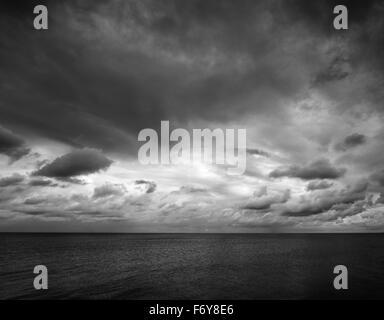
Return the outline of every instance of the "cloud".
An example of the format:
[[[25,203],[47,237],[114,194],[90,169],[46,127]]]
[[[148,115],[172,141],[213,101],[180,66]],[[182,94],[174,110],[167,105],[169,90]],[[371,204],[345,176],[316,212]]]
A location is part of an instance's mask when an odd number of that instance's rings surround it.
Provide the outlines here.
[[[309,196],[304,196],[300,198],[298,202],[294,202],[281,209],[281,214],[284,216],[299,217],[315,215],[334,209],[336,210],[339,208],[345,209],[354,204],[355,202],[363,200],[366,198],[367,183],[363,181],[339,191],[331,190],[326,190],[315,197]]]
[[[135,183],[137,185],[144,185],[146,188],[145,192],[147,193],[151,193],[155,192],[157,186],[155,182],[143,180],[136,180]]]
[[[126,192],[127,191],[124,185],[122,184],[113,184],[107,183],[103,185],[95,188],[94,191],[93,198],[95,199],[108,197],[113,196],[123,196]]]
[[[30,150],[22,139],[14,134],[10,131],[0,126],[0,153],[8,156],[11,162],[16,161],[25,156],[29,154]]]
[[[13,174],[12,176],[6,177],[0,179],[0,187],[5,187],[19,185],[25,180],[25,177],[19,174]]]
[[[333,167],[329,160],[325,159],[321,159],[302,167],[295,165],[287,167],[278,168],[270,173],[269,176],[273,178],[287,177],[298,178],[305,180],[322,179],[336,179],[344,175],[347,169]]]
[[[24,201],[24,204],[29,205],[35,205],[40,204],[45,202],[45,199],[43,198],[33,197],[35,198],[29,198]]]
[[[259,188],[259,189],[254,192],[254,196],[259,198],[260,197],[264,196],[268,194],[268,190],[267,186],[263,186]]]
[[[28,184],[31,186],[36,187],[42,187],[49,186],[54,187],[59,185],[48,179],[42,179],[36,178],[38,179],[34,179],[30,180]]]
[[[180,187],[179,190],[171,192],[174,194],[192,194],[199,193],[206,194],[209,192],[208,189],[205,188],[192,185],[184,185]]]
[[[366,136],[362,134],[355,133],[346,137],[342,142],[337,144],[335,147],[336,150],[340,151],[344,151],[357,147],[357,146],[365,144],[367,140]]]
[[[251,155],[257,155],[267,157],[267,158],[270,157],[270,154],[267,152],[263,150],[255,148],[247,148],[247,153]]]
[[[2,175],[35,170],[31,179],[11,188],[2,188],[0,195],[0,212],[16,212],[18,208],[43,219],[54,213],[72,221],[73,230],[82,230],[81,221],[92,222],[98,219],[125,219],[138,225],[152,224],[150,231],[167,230],[193,230],[198,225],[204,230],[209,225],[230,229],[246,225],[261,231],[278,231],[282,228],[300,228],[307,223],[315,228],[330,227],[329,220],[348,228],[360,224],[383,226],[381,201],[384,193],[384,175],[380,171],[384,159],[383,102],[384,61],[381,54],[384,48],[384,22],[380,1],[348,1],[349,16],[355,27],[341,34],[332,28],[332,1],[278,0],[273,1],[225,0],[214,3],[205,0],[175,1],[75,1],[49,4],[50,15],[55,17],[55,27],[40,33],[30,32],[31,5],[19,4],[12,10],[0,4],[1,35],[0,65],[0,120],[28,139],[28,145],[9,131],[0,130],[0,153],[11,161],[20,160],[11,167],[2,166]],[[226,177],[219,171],[203,164],[189,168],[174,166],[143,167],[137,164],[137,133],[144,128],[159,130],[160,120],[168,119],[174,128],[247,128],[247,149],[247,173],[240,177]],[[364,198],[364,192],[353,192],[346,185],[361,177],[370,177],[370,191],[381,195],[373,210]],[[93,148],[100,150],[99,155],[75,157],[73,153],[62,156],[69,149]],[[111,167],[108,158],[120,160],[108,172],[88,180],[81,176]],[[65,189],[48,188],[55,185],[69,186],[61,181],[77,184]],[[42,156],[32,160],[29,147]],[[108,224],[104,221],[94,228],[102,231]],[[255,186],[267,184],[251,196]],[[271,179],[270,178],[289,177],[305,180]],[[126,232],[119,220],[115,227]],[[335,149],[361,151],[339,153]],[[45,158],[54,160],[49,163],[39,162]],[[54,226],[60,231],[65,223]],[[129,190],[125,195],[120,184]],[[62,194],[62,199],[54,198],[57,193]],[[42,196],[47,201],[37,203]],[[331,180],[343,177],[333,184]]]
[[[327,68],[319,73],[316,77],[314,81],[315,86],[316,85],[321,85],[334,81],[341,80],[345,78],[349,75],[350,71],[350,69],[349,62],[347,58],[341,55],[336,55],[331,62]]]
[[[318,181],[312,181],[308,183],[307,188],[306,186],[307,191],[312,191],[316,190],[327,189],[333,186],[333,183],[325,180],[322,180]]]
[[[113,152],[134,154],[136,133],[143,128],[157,128],[161,119],[172,119],[186,126],[192,121],[203,120],[225,122],[233,120],[234,116],[251,114],[285,116],[287,112],[280,102],[289,100],[305,90],[323,53],[314,54],[327,34],[306,32],[303,21],[313,29],[314,23],[307,15],[316,11],[322,18],[329,8],[325,5],[312,6],[299,1],[289,4],[282,2],[223,1],[218,5],[208,4],[200,0],[194,0],[185,5],[153,1],[137,6],[135,2],[113,1],[101,6],[99,2],[87,3],[85,12],[81,1],[50,4],[50,11],[56,19],[57,27],[47,30],[49,37],[35,37],[23,23],[16,28],[12,25],[14,12],[1,11],[4,24],[1,39],[11,50],[1,50],[0,61],[11,61],[8,65],[1,66],[1,79],[23,89],[16,93],[9,91],[4,102],[12,107],[1,112],[6,120],[15,122],[33,133],[77,147],[87,146]],[[29,56],[13,54],[26,48],[35,54]],[[323,27],[326,21],[312,17]],[[101,44],[95,50],[94,42]],[[290,10],[292,5],[297,11]],[[14,37],[13,32],[21,37]]]
[[[92,149],[83,149],[79,150],[76,150],[57,158],[50,163],[45,165],[34,173],[32,175],[51,177],[61,179],[70,179],[77,176],[83,175],[87,175],[98,172],[98,171],[107,169],[112,163],[111,159],[106,158],[103,154],[96,150]]]
[[[283,193],[269,194],[268,193],[267,189],[263,189],[262,192],[259,191],[254,194],[255,197],[249,201],[246,205],[242,206],[241,209],[258,210],[265,210],[270,209],[273,204],[279,204],[287,202],[290,199],[291,193],[289,189],[285,190]]]
[[[376,172],[371,175],[371,179],[376,182],[381,186],[384,187],[384,169],[381,170]]]

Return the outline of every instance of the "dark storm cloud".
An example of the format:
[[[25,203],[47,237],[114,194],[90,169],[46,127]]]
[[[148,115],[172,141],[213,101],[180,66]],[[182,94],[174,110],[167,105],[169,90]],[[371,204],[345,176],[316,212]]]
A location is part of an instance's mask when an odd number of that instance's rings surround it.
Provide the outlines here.
[[[22,126],[29,131],[79,147],[88,146],[113,152],[128,153],[136,147],[135,140],[139,130],[146,127],[158,128],[161,119],[174,119],[182,123],[192,119],[227,120],[251,110],[262,113],[282,112],[274,100],[297,96],[309,79],[297,71],[296,64],[303,55],[303,68],[313,65],[314,52],[282,42],[299,32],[310,40],[307,28],[314,32],[313,39],[330,35],[332,7],[330,3],[309,4],[304,1],[223,1],[215,2],[199,0],[185,2],[167,1],[128,2],[120,1],[107,2],[89,1],[49,2],[50,28],[46,32],[31,31],[31,15],[16,13],[30,11],[9,7],[1,12],[1,42],[0,61],[8,61],[0,64],[0,81],[9,84],[0,88],[3,99],[0,114],[4,121]],[[334,78],[340,67],[331,67],[327,74]],[[291,46],[286,51],[284,45]]]
[[[382,57],[384,53],[384,8],[381,0],[360,1],[356,0],[346,0],[341,3],[335,0],[327,1],[294,1],[285,1],[287,14],[289,18],[294,18],[314,35],[327,35],[328,40],[335,36],[340,45],[336,52],[333,48],[327,53],[331,58],[325,66],[323,64],[314,77],[314,85],[325,85],[329,83],[329,89],[322,92],[328,94],[334,94],[332,87],[338,80],[342,80],[354,75],[360,70],[364,70],[366,74],[378,78],[371,83],[364,83],[363,89],[364,93],[352,92],[348,96],[338,97],[339,106],[346,110],[359,101],[370,102],[369,108],[378,113],[384,112],[381,106],[384,96],[381,84],[384,79],[384,61]],[[340,4],[345,5],[348,9],[349,28],[347,32],[336,32],[333,28],[333,14],[329,14],[335,6]]]
[[[13,175],[8,177],[4,177],[0,179],[0,187],[5,187],[19,185],[25,180],[25,177],[19,174],[13,174]]]
[[[135,183],[137,185],[145,185],[146,187],[146,193],[151,193],[155,192],[157,186],[156,183],[152,182],[153,181],[140,180],[136,180]]]
[[[318,190],[327,189],[333,186],[333,183],[325,180],[321,180],[319,181],[313,181],[309,182],[306,188],[308,192],[309,191]]]
[[[384,67],[384,63],[382,57],[384,53],[384,19],[383,21],[384,8],[381,0],[376,0],[374,1],[351,1],[350,17],[350,21],[353,21],[355,27],[360,27],[356,40],[353,44],[353,47],[351,53],[351,58],[354,64],[361,66],[362,65],[368,65],[370,70],[376,70],[383,77]],[[376,95],[379,92],[375,92]]]
[[[346,137],[342,142],[337,144],[335,147],[335,149],[341,151],[345,151],[349,149],[357,147],[357,146],[365,144],[367,140],[366,136],[362,134],[355,133]]]
[[[364,180],[363,182],[359,182],[354,185],[338,191],[330,190],[326,190],[315,198],[307,197],[302,197],[299,202],[293,205],[287,206],[282,210],[281,214],[284,216],[289,216],[296,217],[316,215],[331,210],[345,209],[351,207],[356,202],[364,200],[366,196],[366,192],[368,185]]]
[[[22,139],[10,131],[0,126],[0,153],[8,156],[11,162],[16,161],[25,156],[30,152],[30,150]]]
[[[285,177],[298,178],[305,180],[322,179],[336,179],[344,175],[347,169],[341,168],[337,168],[332,165],[329,160],[325,159],[320,159],[309,164],[305,166],[300,166],[294,165],[292,166],[279,168],[273,171],[269,175],[270,177],[275,178]]]
[[[250,112],[273,114],[277,117],[284,111],[275,100],[297,97],[315,76],[322,81],[344,78],[344,63],[356,63],[341,55],[336,55],[323,70],[312,69],[318,60],[315,43],[322,43],[326,37],[338,36],[344,41],[346,36],[335,33],[332,26],[332,10],[336,2],[282,1],[213,1],[195,0],[184,2],[166,0],[162,1],[106,1],[91,1],[49,2],[50,29],[41,33],[31,30],[31,5],[6,5],[0,13],[1,41],[0,60],[8,63],[0,63],[0,82],[8,84],[0,87],[1,96],[0,117],[5,121],[22,127],[26,133],[30,132],[78,147],[99,148],[106,151],[133,155],[137,148],[136,135],[143,128],[158,128],[161,119],[173,119],[182,124],[194,119],[231,121],[234,116]],[[353,23],[364,24],[376,2],[359,3],[347,1]],[[303,38],[303,46],[290,39]],[[359,37],[356,46],[360,48]],[[381,32],[374,30],[375,35]]]
[[[43,176],[57,178],[70,179],[74,177],[82,175],[86,175],[98,172],[98,171],[107,169],[112,163],[112,161],[104,156],[103,154],[96,150],[90,149],[84,149],[80,150],[76,150],[57,158],[50,163],[45,165],[37,171],[32,174],[38,176]]]

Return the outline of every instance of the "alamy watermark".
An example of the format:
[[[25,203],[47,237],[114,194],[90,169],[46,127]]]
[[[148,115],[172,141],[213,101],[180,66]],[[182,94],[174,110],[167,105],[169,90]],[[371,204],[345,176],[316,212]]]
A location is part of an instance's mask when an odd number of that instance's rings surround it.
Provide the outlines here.
[[[222,129],[218,128],[214,129],[193,129],[191,133],[185,129],[179,128],[170,131],[169,121],[161,121],[160,140],[157,132],[153,129],[147,128],[140,131],[138,135],[138,141],[145,142],[138,150],[138,159],[141,164],[190,164],[202,162],[208,164],[226,165],[228,175],[241,175],[245,172],[246,166],[246,129]]]
[[[48,288],[48,270],[46,266],[42,265],[38,265],[34,267],[33,273],[38,275],[34,278],[33,285],[36,290],[47,290]]]

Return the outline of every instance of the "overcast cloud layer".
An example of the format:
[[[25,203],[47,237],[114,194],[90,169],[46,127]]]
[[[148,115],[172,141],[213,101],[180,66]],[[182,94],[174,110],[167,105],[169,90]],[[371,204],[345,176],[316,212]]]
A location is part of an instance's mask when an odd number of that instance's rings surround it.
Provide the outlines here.
[[[152,232],[384,232],[384,96],[384,5],[382,1],[343,1],[349,11],[349,30],[334,31],[333,22],[335,1],[272,0],[268,1],[146,0],[112,1],[45,1],[49,11],[49,31],[33,30],[33,1],[22,5],[17,1],[2,1],[0,10],[0,231],[95,231]],[[160,120],[169,120],[172,128],[247,128],[247,169],[243,176],[228,176],[224,168],[205,164],[143,166],[137,162],[137,134],[144,128],[160,129]]]

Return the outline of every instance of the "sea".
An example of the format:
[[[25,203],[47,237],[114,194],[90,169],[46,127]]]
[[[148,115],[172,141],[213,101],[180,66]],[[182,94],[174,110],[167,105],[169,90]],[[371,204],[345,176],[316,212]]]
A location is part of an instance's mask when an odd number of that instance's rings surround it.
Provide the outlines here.
[[[384,234],[196,234],[126,234],[0,233],[0,299],[167,299],[223,299],[236,300],[271,299],[275,300],[318,299],[384,299]],[[35,290],[33,283],[36,276],[33,272],[35,265],[45,265],[48,270],[48,290]],[[335,290],[333,283],[335,278],[334,267],[338,265],[345,265],[348,271],[348,289]]]

